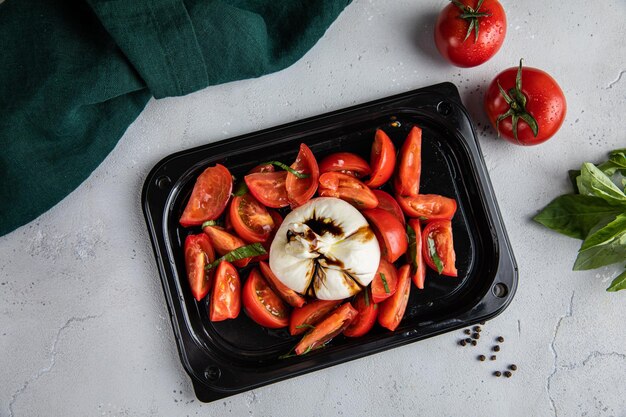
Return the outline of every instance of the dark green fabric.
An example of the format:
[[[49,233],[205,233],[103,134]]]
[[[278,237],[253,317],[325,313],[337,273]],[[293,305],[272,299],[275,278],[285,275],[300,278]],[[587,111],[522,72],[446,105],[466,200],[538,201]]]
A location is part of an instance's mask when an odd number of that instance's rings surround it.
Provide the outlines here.
[[[0,236],[26,223],[54,205],[83,181],[113,148],[128,126],[140,113],[151,96],[159,98],[186,94],[208,86],[239,79],[254,77],[279,70],[293,63],[312,47],[350,0],[79,0],[5,0],[0,7]]]

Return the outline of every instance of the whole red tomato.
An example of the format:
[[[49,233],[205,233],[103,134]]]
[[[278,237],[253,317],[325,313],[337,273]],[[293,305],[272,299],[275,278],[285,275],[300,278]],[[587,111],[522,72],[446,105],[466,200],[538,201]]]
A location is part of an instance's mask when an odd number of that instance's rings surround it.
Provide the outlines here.
[[[566,101],[563,93],[557,82],[547,73],[538,69],[527,67],[522,68],[522,59],[518,68],[510,68],[498,74],[488,87],[485,97],[485,109],[492,124],[501,136],[515,144],[522,145],[534,145],[544,142],[554,135],[562,125],[566,112]]]
[[[434,34],[436,46],[443,57],[455,65],[461,67],[473,67],[484,63],[497,53],[504,41],[507,26],[505,12],[498,0],[452,0],[441,12],[436,23]]]

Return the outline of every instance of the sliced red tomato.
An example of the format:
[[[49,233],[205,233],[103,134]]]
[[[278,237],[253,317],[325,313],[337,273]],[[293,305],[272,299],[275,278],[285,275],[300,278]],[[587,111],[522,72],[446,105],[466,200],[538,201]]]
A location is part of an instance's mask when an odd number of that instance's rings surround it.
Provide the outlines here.
[[[312,329],[319,322],[323,319],[340,304],[344,300],[318,300],[316,299],[300,307],[293,310],[290,318],[289,329],[291,335],[293,336],[304,333]]]
[[[437,220],[427,224],[422,233],[422,250],[424,259],[428,266],[442,275],[456,277],[458,274],[455,264],[456,257],[453,244],[452,226],[450,220]]]
[[[294,307],[301,307],[305,304],[306,300],[299,294],[282,283],[274,274],[271,270],[267,262],[262,261],[259,264],[262,273],[274,291],[286,302],[290,305]]]
[[[396,293],[391,297],[381,303],[379,308],[378,323],[383,327],[392,331],[396,329],[400,323],[404,315],[409,298],[411,285],[410,272],[410,265],[403,265],[398,272],[398,284]]]
[[[248,174],[261,173],[267,173],[274,172],[275,168],[273,164],[260,164],[255,167],[248,172]]]
[[[305,178],[299,178],[295,175],[291,173],[287,173],[286,186],[289,203],[293,209],[305,203],[312,198],[316,191],[318,186],[319,170],[317,162],[312,152],[306,144],[302,143],[297,157],[291,168],[300,173],[308,176]]]
[[[360,178],[370,175],[371,171],[369,164],[362,158],[354,153],[346,152],[339,152],[326,156],[319,164],[319,169],[321,174],[328,172],[341,172],[355,177]]]
[[[369,288],[364,288],[356,297],[354,301],[354,307],[358,312],[357,316],[348,327],[344,330],[343,334],[348,337],[359,337],[364,335],[369,332],[376,322],[378,314],[378,305],[373,302]]]
[[[336,197],[348,202],[360,210],[365,209],[371,209],[377,207],[378,201],[376,197],[373,193],[366,185],[356,178],[350,175],[339,172],[328,172],[321,175],[319,179],[320,184],[319,189],[319,195],[324,197]]]
[[[370,179],[364,183],[371,188],[376,188],[381,186],[387,182],[392,176],[396,162],[396,149],[388,135],[382,129],[377,129],[371,151],[370,164],[372,171]]]
[[[389,212],[397,218],[404,226],[406,223],[405,218],[402,210],[398,203],[391,195],[384,191],[377,189],[371,190],[378,199],[378,204],[377,208],[382,209]]]
[[[274,227],[273,220],[266,208],[250,194],[245,194],[241,196],[234,196],[232,200],[229,212],[230,220],[233,227],[237,234],[245,241],[250,243],[267,241]]]
[[[376,209],[363,210],[362,213],[366,218],[372,228],[380,246],[382,258],[392,263],[396,261],[400,256],[406,252],[408,245],[407,237],[405,232],[404,227],[396,217],[390,213],[382,209],[374,208]]]
[[[267,209],[274,222],[274,226],[267,241],[261,243],[267,253],[262,255],[256,256],[252,258],[251,262],[258,262],[266,260],[269,258],[270,247],[276,233],[283,221],[282,217],[278,211],[271,209]]]
[[[243,297],[242,297],[244,309],[250,318],[260,325],[269,328],[282,328],[288,326],[289,322],[289,311],[288,307],[282,300],[270,287],[257,268],[254,268],[249,275],[243,289]]]
[[[417,218],[421,220],[431,221],[432,220],[452,219],[457,209],[457,204],[455,200],[450,198],[434,194],[420,194],[415,196],[397,196],[397,200],[404,213],[409,217]]]
[[[413,282],[419,290],[424,288],[426,272],[426,268],[422,251],[422,232],[420,223],[418,219],[410,219],[408,222],[408,227],[412,228],[412,233],[409,233],[409,248],[407,253],[408,257],[408,261],[411,266],[411,277]]]
[[[286,186],[287,171],[280,171],[276,172],[269,172],[248,174],[244,178],[250,192],[258,201],[267,207],[278,208],[285,207],[289,205]]]
[[[238,237],[216,226],[207,226],[203,228],[204,233],[209,237],[214,248],[218,255],[222,256],[233,250],[246,245],[245,242]],[[233,262],[238,267],[245,267],[250,261],[250,257]]]
[[[358,314],[357,310],[353,308],[351,304],[348,302],[338,308],[330,315],[317,325],[309,332],[305,335],[295,348],[295,354],[300,355],[321,347],[340,334],[347,328]]]
[[[399,160],[394,180],[394,188],[397,196],[417,196],[419,192],[421,165],[422,131],[418,126],[413,126],[402,146],[399,156]]]
[[[211,283],[211,275],[205,271],[205,266],[215,260],[215,256],[213,248],[207,235],[202,234],[190,235],[185,239],[184,247],[185,255],[185,262],[188,281],[194,298],[199,301],[207,295],[210,289]]]
[[[241,307],[241,285],[238,273],[235,267],[230,262],[222,261],[217,268],[215,274],[213,291],[211,297],[211,301],[209,307],[209,316],[211,321],[221,321],[236,318],[239,314]]]
[[[232,177],[228,169],[218,163],[216,166],[207,168],[197,179],[194,186],[189,200],[183,212],[179,221],[182,226],[186,227],[199,225],[208,220],[215,220],[221,215],[225,208],[231,195],[233,183]]]
[[[394,294],[397,289],[397,272],[394,265],[384,259],[381,259],[378,269],[371,284],[373,303],[379,303],[385,300]]]

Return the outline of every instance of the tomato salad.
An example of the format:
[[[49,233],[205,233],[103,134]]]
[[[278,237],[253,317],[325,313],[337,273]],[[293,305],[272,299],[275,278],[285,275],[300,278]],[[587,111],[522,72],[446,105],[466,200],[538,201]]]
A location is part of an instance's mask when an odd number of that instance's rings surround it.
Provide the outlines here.
[[[188,235],[185,242],[185,264],[191,292],[198,302],[209,295],[209,318],[214,322],[238,317],[242,306],[246,314],[259,325],[269,328],[287,328],[291,336],[303,336],[293,351],[297,356],[321,347],[341,333],[347,337],[361,337],[377,324],[392,331],[398,327],[404,315],[412,286],[423,290],[426,276],[426,265],[441,275],[457,277],[451,221],[458,207],[455,200],[444,196],[420,193],[422,130],[413,125],[399,152],[383,129],[377,129],[371,149],[370,162],[350,152],[339,152],[327,156],[319,162],[305,143],[301,144],[297,157],[290,166],[280,161],[268,161],[254,168],[241,180],[233,184],[233,178],[227,168],[218,164],[205,170],[198,178],[180,220],[183,227],[201,226],[202,233]],[[312,291],[296,291],[279,279],[268,263],[270,247],[283,220],[282,214],[312,202],[316,196],[327,201],[343,200],[360,212],[374,235],[380,249],[380,259],[372,267],[373,279],[366,285],[354,284],[352,296],[342,299],[318,299]],[[378,188],[389,185],[394,195]],[[243,272],[247,275],[242,285]]]

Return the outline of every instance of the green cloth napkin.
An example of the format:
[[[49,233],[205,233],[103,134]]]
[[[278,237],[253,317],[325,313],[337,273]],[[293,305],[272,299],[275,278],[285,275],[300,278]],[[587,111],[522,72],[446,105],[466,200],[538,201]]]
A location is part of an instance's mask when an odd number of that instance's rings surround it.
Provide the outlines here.
[[[292,64],[313,46],[350,0],[5,0],[0,7],[0,236],[5,234],[35,218],[58,202],[81,183],[98,165],[113,148],[128,126],[140,113],[151,96],[158,98],[183,95],[208,86],[274,72]]]

